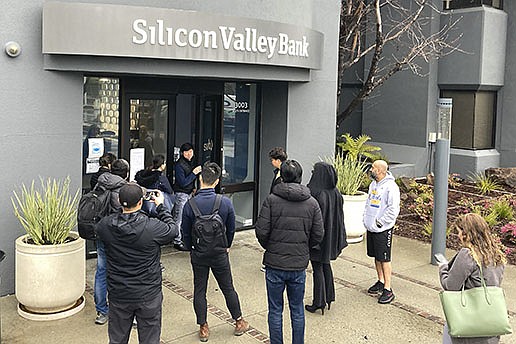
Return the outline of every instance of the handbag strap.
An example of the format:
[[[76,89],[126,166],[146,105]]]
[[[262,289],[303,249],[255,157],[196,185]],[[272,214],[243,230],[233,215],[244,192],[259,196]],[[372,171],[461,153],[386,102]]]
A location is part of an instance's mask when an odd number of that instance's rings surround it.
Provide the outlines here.
[[[482,265],[477,263],[478,267],[479,267],[480,271],[481,284],[483,288],[486,300],[486,302],[490,305],[492,304],[490,295],[489,294],[485,279],[483,275]],[[465,288],[465,282],[462,287],[461,294],[461,303],[464,308],[466,305],[466,301],[464,292]]]
[[[481,264],[478,264],[480,271],[480,275],[482,286],[484,290],[485,295],[487,303],[490,305],[491,305],[491,299],[489,295],[485,279],[483,275],[483,272]]]

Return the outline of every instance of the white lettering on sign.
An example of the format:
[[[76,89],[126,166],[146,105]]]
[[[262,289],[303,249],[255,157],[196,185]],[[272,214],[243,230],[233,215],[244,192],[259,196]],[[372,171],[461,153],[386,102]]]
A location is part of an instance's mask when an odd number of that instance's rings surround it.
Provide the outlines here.
[[[270,36],[260,35],[257,29],[247,27],[242,31],[237,31],[236,27],[218,26],[219,32],[196,29],[176,28],[170,27],[165,25],[164,21],[160,19],[156,20],[156,25],[149,25],[145,19],[134,19],[132,28],[133,30],[132,43],[141,45],[146,44],[164,46],[170,46],[198,48],[202,47],[210,49],[218,49],[219,44],[225,50],[262,54],[266,54],[268,59],[272,58],[275,54],[309,58],[309,43],[306,36],[302,36],[302,38],[297,40],[293,39],[286,33],[280,33],[276,36]]]

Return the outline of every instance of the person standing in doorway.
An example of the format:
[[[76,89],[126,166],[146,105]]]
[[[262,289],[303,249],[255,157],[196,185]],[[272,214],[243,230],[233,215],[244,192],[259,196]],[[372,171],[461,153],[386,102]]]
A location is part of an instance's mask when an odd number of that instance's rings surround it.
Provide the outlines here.
[[[162,312],[162,276],[159,260],[161,251],[160,247],[171,242],[178,235],[179,230],[170,212],[163,204],[164,198],[161,192],[157,190],[154,200],[157,207],[158,218],[150,218],[145,213],[140,211],[143,201],[144,189],[135,183],[126,183],[119,191],[119,200],[123,211],[104,218],[97,224],[96,229],[97,234],[104,244],[107,261],[107,274],[109,298],[110,305],[108,334],[110,343],[128,343],[134,317],[137,321],[138,337],[140,343],[155,344],[160,344]]]
[[[183,239],[186,246],[191,249],[191,261],[194,278],[194,309],[196,314],[200,340],[205,343],[209,337],[209,329],[207,321],[207,305],[206,294],[209,272],[211,270],[225,298],[227,306],[235,322],[234,335],[239,336],[245,333],[249,328],[248,322],[243,319],[238,295],[234,289],[229,258],[229,252],[235,233],[235,214],[233,206],[229,199],[215,193],[215,188],[220,179],[221,169],[216,163],[210,162],[203,165],[200,177],[200,189],[195,196],[188,201],[184,207],[182,223]]]
[[[285,161],[288,157],[286,152],[285,151],[282,147],[274,147],[269,153],[270,162],[274,168],[273,173],[273,177],[270,189],[270,193],[272,193],[274,186],[282,182],[281,174],[280,173],[280,169],[281,163]]]
[[[260,244],[265,249],[263,264],[267,267],[265,272],[268,304],[268,324],[271,344],[278,344],[283,343],[283,325],[284,291],[287,290],[292,328],[292,344],[304,344],[305,322],[305,316],[303,302],[305,290],[306,270],[309,260],[309,250],[320,244],[323,238],[324,230],[320,207],[315,199],[311,196],[308,187],[300,184],[302,179],[302,167],[296,160],[286,160],[281,165],[280,169],[283,182],[275,186],[272,193],[264,200],[256,225],[256,236]]]
[[[175,199],[173,213],[174,218],[178,224],[179,228],[181,228],[182,215],[184,206],[191,196],[195,188],[195,184],[197,176],[201,171],[201,166],[193,167],[192,160],[194,155],[193,146],[189,143],[183,143],[180,148],[180,157],[175,165],[175,181],[173,187],[175,194]],[[174,242],[174,247],[181,251],[187,251],[190,249],[184,245],[182,241],[181,234]]]
[[[314,314],[319,308],[324,316],[324,310],[327,304],[329,310],[332,302],[335,301],[335,288],[330,261],[337,259],[341,252],[347,245],[343,208],[343,197],[336,187],[337,181],[337,175],[333,166],[324,162],[319,162],[314,165],[311,178],[307,186],[310,190],[311,194],[317,201],[321,209],[324,226],[324,237],[320,245],[310,250],[310,259],[313,271],[313,301],[311,305],[306,305],[305,309]]]
[[[364,225],[367,230],[367,255],[374,258],[378,281],[367,290],[371,294],[381,294],[378,299],[378,303],[387,304],[393,301],[395,297],[391,285],[391,276],[392,272],[391,259],[392,233],[396,220],[400,210],[400,192],[394,178],[391,173],[387,171],[388,165],[384,160],[376,160],[372,165],[370,173],[372,181],[369,187],[368,196],[363,216],[363,221]]]

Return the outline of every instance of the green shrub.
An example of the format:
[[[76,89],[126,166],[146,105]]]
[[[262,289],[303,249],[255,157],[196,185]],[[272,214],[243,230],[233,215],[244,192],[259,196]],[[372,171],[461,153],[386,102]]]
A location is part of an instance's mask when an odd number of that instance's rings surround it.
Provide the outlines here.
[[[470,178],[480,190],[480,193],[484,195],[496,190],[500,190],[501,186],[495,181],[491,178],[486,176],[482,173],[475,173],[471,175],[470,174]]]
[[[60,181],[50,178],[45,181],[40,178],[41,184],[40,188],[36,188],[33,180],[29,189],[22,183],[20,194],[14,191],[14,197],[11,197],[15,215],[19,220],[29,236],[36,245],[51,245],[64,243],[68,236],[69,232],[76,226],[76,214],[79,197],[79,189],[72,198],[69,190],[70,184],[70,179],[68,176],[64,181]]]
[[[432,221],[428,221],[423,225],[423,229],[422,231],[425,236],[427,236],[431,237],[433,232],[433,225]],[[447,227],[446,230],[446,237],[448,237],[452,230],[452,227]]]
[[[514,210],[509,202],[505,197],[501,197],[492,204],[492,212],[494,212],[499,220],[506,220],[511,221],[514,217]]]

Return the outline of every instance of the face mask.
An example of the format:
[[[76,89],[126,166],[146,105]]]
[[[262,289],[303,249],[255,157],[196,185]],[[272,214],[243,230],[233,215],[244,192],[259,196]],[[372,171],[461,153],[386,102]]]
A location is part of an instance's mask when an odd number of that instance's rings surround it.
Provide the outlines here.
[[[372,179],[376,181],[377,179],[377,174],[373,171],[371,171],[370,174],[371,179]]]

